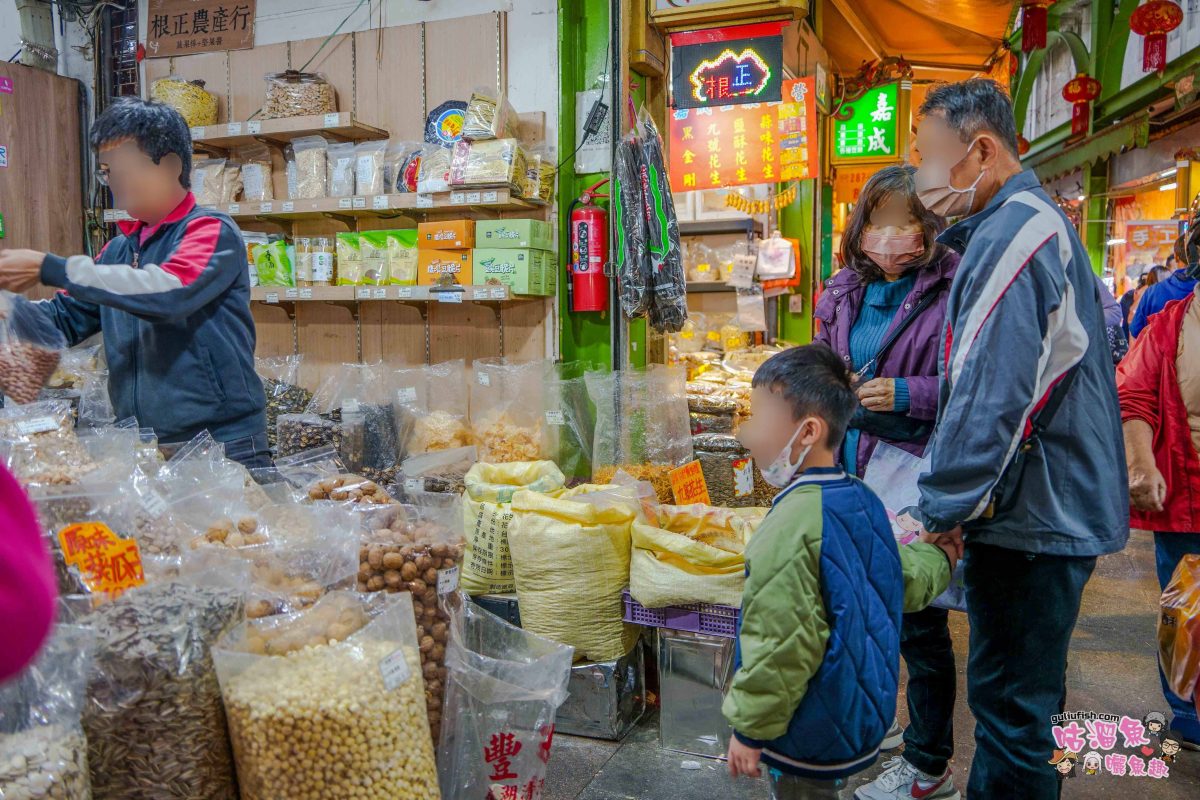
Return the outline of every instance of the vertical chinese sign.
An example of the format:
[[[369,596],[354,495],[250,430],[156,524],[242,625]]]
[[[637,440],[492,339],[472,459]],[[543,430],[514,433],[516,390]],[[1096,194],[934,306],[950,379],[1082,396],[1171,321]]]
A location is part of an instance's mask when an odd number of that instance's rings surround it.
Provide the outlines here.
[[[808,179],[817,176],[817,117],[814,78],[809,77],[783,82],[782,102],[674,110],[670,120],[670,177],[673,191],[680,192]]]
[[[901,146],[903,140],[901,122],[907,123],[907,114],[902,113],[900,98],[901,92],[898,84],[892,83],[873,88],[851,103],[843,104],[833,122],[832,160],[834,164],[842,163],[898,161],[902,159]]]
[[[151,0],[148,11],[146,49],[147,58],[168,57],[207,52],[253,48],[255,29],[256,0]]]

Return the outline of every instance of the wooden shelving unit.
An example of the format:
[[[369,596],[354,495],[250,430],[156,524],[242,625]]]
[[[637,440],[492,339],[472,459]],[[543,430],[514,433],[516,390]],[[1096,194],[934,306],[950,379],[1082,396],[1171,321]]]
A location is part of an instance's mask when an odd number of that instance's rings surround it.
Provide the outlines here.
[[[358,141],[387,139],[390,134],[386,130],[360,122],[349,112],[337,112],[327,114],[241,122],[234,122],[190,128],[195,148],[209,152],[226,152],[236,148],[259,143],[282,147],[297,138],[314,135],[321,135],[334,139],[346,141]]]
[[[543,300],[540,296],[515,295],[505,286],[390,286],[379,286],[256,287],[252,289],[252,299],[267,304],[276,304],[284,302],[311,301],[321,302],[378,301],[438,302],[445,303],[480,302],[505,302],[522,299]]]
[[[529,212],[538,209],[537,205],[515,197],[509,189],[472,189],[430,195],[413,193],[304,200],[278,200],[262,203],[238,203],[215,207],[235,219],[246,220],[262,219],[294,221],[330,218],[387,217],[415,214],[459,213],[473,209],[495,211]]]

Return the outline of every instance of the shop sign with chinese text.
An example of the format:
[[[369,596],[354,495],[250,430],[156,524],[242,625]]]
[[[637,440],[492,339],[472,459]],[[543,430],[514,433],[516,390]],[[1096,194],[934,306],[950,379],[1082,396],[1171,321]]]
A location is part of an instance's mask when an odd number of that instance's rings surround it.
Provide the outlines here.
[[[739,104],[777,101],[781,99],[782,65],[782,35],[758,38],[708,42],[672,47],[672,97],[675,108],[703,108]]]
[[[146,55],[151,58],[179,56],[197,53],[253,48],[255,29],[256,0],[150,0],[147,21]]]
[[[899,155],[899,129],[900,121],[898,84],[892,83],[873,88],[848,105],[850,113],[848,120],[835,119],[833,123],[833,163],[859,161],[878,161],[896,159]]]
[[[1143,221],[1127,223],[1125,236],[1126,264],[1131,265],[1137,263],[1147,266],[1165,263],[1168,256],[1174,254],[1174,246],[1179,233],[1179,226],[1176,221]]]
[[[817,118],[814,78],[809,77],[783,82],[783,102],[679,110],[672,111],[670,122],[670,177],[672,190],[678,192],[761,184],[814,178],[817,174]]]

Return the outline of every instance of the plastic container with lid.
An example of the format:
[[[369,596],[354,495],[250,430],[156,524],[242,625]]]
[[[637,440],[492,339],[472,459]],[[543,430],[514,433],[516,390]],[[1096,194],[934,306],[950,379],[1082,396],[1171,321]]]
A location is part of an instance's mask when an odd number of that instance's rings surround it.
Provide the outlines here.
[[[334,286],[336,281],[335,262],[335,246],[333,240],[327,237],[317,237],[310,239],[310,250],[312,286]]]
[[[299,287],[313,286],[313,265],[311,245],[311,239],[307,237],[298,237],[295,241],[295,284]]]
[[[265,78],[267,83],[266,100],[263,110],[263,118],[270,119],[331,113],[337,111],[334,89],[322,74],[314,73],[305,73],[293,70],[283,72],[266,74]]]
[[[198,127],[212,125],[218,123],[218,102],[216,96],[205,90],[205,82],[201,80],[188,80],[182,77],[174,75],[154,81],[151,87],[150,99],[165,103],[180,112],[189,127]]]

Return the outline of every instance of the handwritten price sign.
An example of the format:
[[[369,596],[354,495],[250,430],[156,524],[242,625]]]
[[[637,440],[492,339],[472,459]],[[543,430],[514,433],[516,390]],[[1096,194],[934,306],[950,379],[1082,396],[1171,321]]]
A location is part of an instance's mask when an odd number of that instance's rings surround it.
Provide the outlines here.
[[[699,461],[694,461],[670,471],[670,479],[676,504],[683,505],[699,503],[709,505],[710,499],[703,473]]]
[[[95,522],[85,522],[67,526],[59,531],[58,538],[67,566],[77,568],[84,584],[91,592],[116,596],[131,588],[142,585],[145,581],[143,568],[137,544],[133,539],[121,539],[106,524]]]

